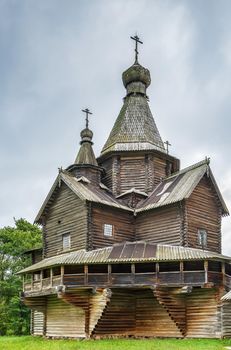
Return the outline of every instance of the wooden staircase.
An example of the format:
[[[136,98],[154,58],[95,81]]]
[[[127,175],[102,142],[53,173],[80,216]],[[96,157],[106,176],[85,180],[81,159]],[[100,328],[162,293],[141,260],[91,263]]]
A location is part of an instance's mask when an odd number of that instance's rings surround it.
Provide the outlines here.
[[[176,325],[183,337],[185,337],[186,333],[186,310],[185,295],[181,293],[174,293],[174,290],[171,291],[171,289],[165,288],[158,288],[153,291],[153,292],[160,305],[166,310],[170,317]]]
[[[134,334],[135,324],[135,302],[134,304],[135,296],[131,292],[120,290],[113,290],[97,323],[94,328],[92,332],[92,337],[99,338],[111,336],[128,336]]]
[[[89,335],[90,337],[94,337],[95,332],[96,328],[97,325],[102,318],[103,316],[106,312],[111,299],[112,293],[110,289],[104,289],[102,295],[99,295],[92,298],[90,302],[90,306],[91,314],[89,328]]]

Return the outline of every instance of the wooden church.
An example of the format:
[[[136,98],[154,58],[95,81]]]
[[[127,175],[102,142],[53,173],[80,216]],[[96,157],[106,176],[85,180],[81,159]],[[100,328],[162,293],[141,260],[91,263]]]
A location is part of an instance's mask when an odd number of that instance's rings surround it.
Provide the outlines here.
[[[23,275],[23,301],[31,310],[31,334],[52,337],[94,338],[111,337],[217,337],[231,337],[231,258],[221,254],[221,218],[229,213],[212,173],[208,158],[185,169],[180,169],[180,160],[169,154],[168,145],[165,147],[149,107],[147,89],[151,81],[150,72],[138,62],[137,44],[140,40],[136,35],[135,63],[121,75],[126,92],[123,105],[99,157],[95,157],[92,145],[93,134],[88,125],[89,109],[86,110],[86,127],[81,133],[80,148],[74,163],[64,170],[60,169],[58,175],[35,220],[43,226],[43,248],[31,250],[32,265],[19,272]]]

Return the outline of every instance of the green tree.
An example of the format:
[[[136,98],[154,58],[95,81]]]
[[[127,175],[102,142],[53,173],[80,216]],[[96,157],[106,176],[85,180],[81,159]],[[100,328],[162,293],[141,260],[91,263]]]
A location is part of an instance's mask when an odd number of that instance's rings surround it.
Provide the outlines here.
[[[22,286],[21,277],[15,274],[20,270],[30,264],[30,258],[22,253],[32,248],[41,246],[41,242],[42,238],[41,231],[38,225],[34,225],[21,218],[22,219],[15,220],[15,227],[5,227],[0,230],[0,335],[18,335],[27,334],[29,331],[29,324],[30,312],[27,307],[24,306],[20,299],[20,293]]]

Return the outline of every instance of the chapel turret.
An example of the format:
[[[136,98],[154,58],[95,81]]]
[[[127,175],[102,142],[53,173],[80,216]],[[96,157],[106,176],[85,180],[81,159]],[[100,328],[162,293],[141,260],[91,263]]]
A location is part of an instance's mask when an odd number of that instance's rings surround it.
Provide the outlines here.
[[[92,140],[93,136],[93,132],[89,128],[89,114],[92,114],[89,109],[84,109],[86,110],[82,110],[86,115],[86,124],[85,128],[81,131],[80,135],[81,139],[80,144],[80,148],[76,158],[74,164],[70,165],[66,170],[78,177],[84,176],[86,178],[94,184],[99,184],[101,179],[101,174],[103,170],[98,164],[92,147],[93,143]]]

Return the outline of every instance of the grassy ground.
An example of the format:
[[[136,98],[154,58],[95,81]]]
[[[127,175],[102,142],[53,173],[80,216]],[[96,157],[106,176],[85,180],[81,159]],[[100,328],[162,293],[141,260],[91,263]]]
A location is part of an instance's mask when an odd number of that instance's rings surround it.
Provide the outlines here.
[[[130,339],[97,340],[84,340],[80,341],[76,340],[50,340],[37,337],[25,336],[27,337],[0,337],[0,349],[3,350],[182,350],[180,349],[189,350],[222,350],[230,348],[231,349],[231,340],[199,339],[192,340],[190,339],[183,340],[173,339],[137,339],[139,340]]]

